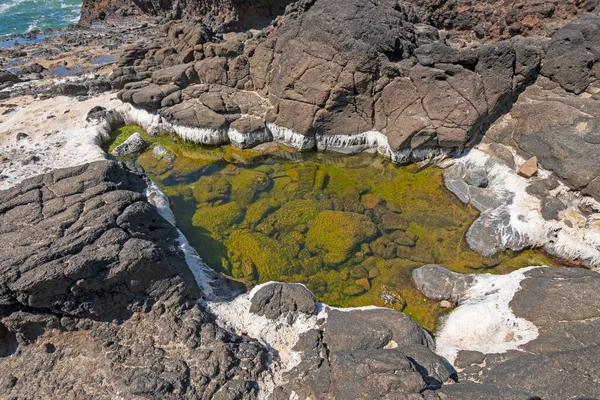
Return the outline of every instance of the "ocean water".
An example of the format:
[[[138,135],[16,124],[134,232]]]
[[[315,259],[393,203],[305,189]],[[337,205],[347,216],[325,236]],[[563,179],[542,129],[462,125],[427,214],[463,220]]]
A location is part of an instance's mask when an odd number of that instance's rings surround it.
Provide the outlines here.
[[[0,0],[0,37],[9,34],[20,34],[30,32],[37,29],[42,31],[48,28],[59,29],[78,22],[82,0]]]

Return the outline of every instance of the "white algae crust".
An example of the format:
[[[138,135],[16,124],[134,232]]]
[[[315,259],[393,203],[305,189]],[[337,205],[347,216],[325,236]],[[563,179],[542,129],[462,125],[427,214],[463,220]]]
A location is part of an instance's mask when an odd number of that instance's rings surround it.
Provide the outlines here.
[[[514,170],[503,164],[495,161],[480,150],[473,149],[463,157],[453,160],[445,175],[447,187],[465,202],[470,202],[481,211],[481,215],[470,228],[466,240],[472,248],[484,254],[507,249],[520,250],[529,247],[543,247],[549,254],[563,258],[581,260],[597,271],[600,265],[600,204],[590,197],[585,197],[561,184],[550,193],[565,204],[565,210],[560,211],[558,219],[547,221],[542,216],[540,199],[527,193],[526,189],[532,181],[518,175]],[[465,190],[466,184],[456,181],[456,175],[473,168],[485,168],[488,176],[488,185],[486,189],[475,188],[490,195],[493,200],[484,206],[477,206],[477,196],[472,196]],[[588,215],[582,213],[579,208],[588,208],[596,211]],[[540,168],[539,175],[550,176],[549,172]]]
[[[284,314],[275,320],[271,320],[265,317],[250,312],[252,297],[263,287],[273,282],[269,282],[255,287],[250,293],[241,295],[229,302],[211,302],[206,305],[208,309],[217,316],[217,323],[225,329],[241,334],[245,334],[258,340],[269,349],[271,353],[276,352],[278,358],[270,360],[269,369],[261,378],[259,398],[266,398],[278,385],[285,384],[283,374],[298,365],[301,360],[301,355],[293,349],[301,334],[317,327],[317,319],[326,317],[327,309],[318,303],[319,314],[315,315],[309,315],[298,313],[292,318],[288,315]]]
[[[503,353],[509,350],[514,350],[538,337],[538,329],[532,322],[515,316],[509,305],[515,294],[520,288],[526,272],[539,267],[529,267],[504,275],[473,275],[474,282],[465,295],[459,301],[459,305],[445,320],[436,335],[436,353],[453,363],[459,350],[479,351],[485,354],[496,353]]]
[[[0,190],[8,188],[26,179],[55,169],[74,166],[105,159],[106,155],[100,147],[103,141],[108,140],[109,126],[110,121],[85,122],[87,114],[94,106],[102,106],[108,108],[115,108],[122,104],[112,93],[82,101],[68,97],[57,97],[45,100],[35,100],[31,97],[12,98],[10,103],[17,104],[15,111],[5,115],[0,115],[0,156],[2,160],[0,167]]]

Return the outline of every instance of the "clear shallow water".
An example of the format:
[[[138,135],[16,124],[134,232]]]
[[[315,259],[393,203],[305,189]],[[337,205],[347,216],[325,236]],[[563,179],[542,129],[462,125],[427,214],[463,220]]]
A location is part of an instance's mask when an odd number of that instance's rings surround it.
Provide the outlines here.
[[[78,22],[82,0],[0,0],[0,37],[5,35],[26,33],[35,30],[43,30],[48,28],[59,29]]]

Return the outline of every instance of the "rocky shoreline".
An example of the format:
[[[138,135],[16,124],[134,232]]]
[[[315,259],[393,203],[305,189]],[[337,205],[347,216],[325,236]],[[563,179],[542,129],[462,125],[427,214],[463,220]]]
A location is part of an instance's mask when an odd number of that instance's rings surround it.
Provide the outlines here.
[[[0,189],[0,274],[0,344],[1,396],[8,398],[276,398],[531,399],[595,398],[600,391],[597,376],[598,273],[584,268],[529,268],[506,275],[460,275],[430,264],[413,271],[413,281],[426,297],[456,306],[433,337],[402,312],[373,308],[339,310],[316,302],[313,294],[301,285],[269,283],[231,299],[239,291],[234,283],[210,271],[176,228],[166,198],[136,165],[108,161],[99,146],[116,126],[134,121],[156,134],[169,129],[188,141],[216,145],[230,142],[242,149],[275,140],[300,150],[313,149],[350,153],[374,150],[398,162],[444,160],[446,187],[482,213],[465,238],[480,253],[536,247],[592,268],[600,266],[600,164],[597,159],[597,62],[600,58],[600,20],[591,1],[577,6],[558,2],[530,5],[520,2],[493,10],[465,4],[436,6],[421,1],[260,1],[252,15],[234,0],[216,10],[199,1],[196,7],[146,1],[111,2],[108,8],[84,1],[84,22],[105,18],[100,27],[69,31],[33,45],[0,48]],[[533,177],[518,177],[517,170],[534,155],[540,160]],[[62,79],[54,69],[67,60],[71,76]],[[93,64],[98,56],[115,56],[114,62]]]

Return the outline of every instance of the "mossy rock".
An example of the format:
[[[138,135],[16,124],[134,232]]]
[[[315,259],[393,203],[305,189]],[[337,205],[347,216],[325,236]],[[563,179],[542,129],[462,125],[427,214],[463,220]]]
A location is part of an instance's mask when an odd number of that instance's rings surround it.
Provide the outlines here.
[[[312,224],[307,234],[306,241],[306,245],[309,250],[314,253],[324,253],[323,259],[326,264],[336,265],[348,259],[354,249],[362,243],[375,237],[378,231],[375,225],[368,217],[360,214],[347,212],[333,211],[328,210],[319,213]]]
[[[264,173],[248,169],[240,169],[240,173],[237,175],[232,177],[230,181],[231,183],[231,198],[235,201],[242,205],[249,205],[254,199],[258,192],[265,190],[269,186],[270,178]]]
[[[265,282],[273,280],[280,280],[282,276],[287,276],[293,271],[293,265],[290,259],[281,251],[281,247],[279,242],[261,233],[245,230],[237,230],[231,233],[227,242],[228,249],[234,254],[244,259],[250,260],[255,266],[260,281]]]
[[[310,225],[320,212],[317,201],[300,199],[291,201],[285,203],[273,214],[272,218],[273,224],[277,230],[283,233],[294,231],[298,231],[300,226],[306,226]]]
[[[236,263],[236,264],[232,269],[232,274],[235,278],[239,279],[243,279],[245,281],[254,281],[258,278],[257,273],[256,267],[253,262],[249,259],[245,258],[240,262]]]
[[[343,290],[343,294],[349,296],[358,296],[366,292],[368,290],[361,286],[355,284],[347,287]]]
[[[304,236],[301,233],[293,231],[288,233],[283,234],[280,238],[281,248],[288,256],[293,258],[297,258],[300,251],[303,248],[305,240]]]
[[[219,206],[211,207],[202,207],[196,211],[192,219],[192,223],[194,226],[203,228],[218,236],[222,235],[237,222],[242,218],[243,211],[238,204],[234,202],[230,202]]]
[[[231,185],[221,174],[214,174],[209,176],[202,176],[194,186],[193,191],[194,197],[199,203],[208,202],[212,202],[218,200],[227,200],[231,190]]]
[[[279,202],[270,197],[265,197],[267,198],[262,198],[252,203],[247,209],[245,218],[244,222],[245,226],[249,227],[253,227],[257,224],[261,222],[265,217],[276,210],[280,206]]]

